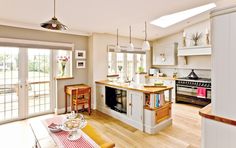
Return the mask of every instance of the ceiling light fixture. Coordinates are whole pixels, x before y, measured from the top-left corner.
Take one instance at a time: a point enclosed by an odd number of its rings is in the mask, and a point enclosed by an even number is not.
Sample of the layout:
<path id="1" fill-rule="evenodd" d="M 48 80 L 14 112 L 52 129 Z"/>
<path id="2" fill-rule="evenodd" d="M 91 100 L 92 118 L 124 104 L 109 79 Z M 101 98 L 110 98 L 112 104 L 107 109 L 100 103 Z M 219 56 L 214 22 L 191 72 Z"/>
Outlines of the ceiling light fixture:
<path id="1" fill-rule="evenodd" d="M 118 27 L 117 29 L 117 43 L 115 48 L 115 52 L 120 52 L 121 51 L 121 47 L 119 46 L 118 33 Z"/>
<path id="2" fill-rule="evenodd" d="M 147 51 L 145 50 L 150 50 L 150 45 L 148 41 L 147 40 L 147 24 L 145 20 L 145 39 L 143 43 L 142 50 Z"/>
<path id="3" fill-rule="evenodd" d="M 131 40 L 131 26 L 129 26 L 129 32 L 130 30 L 129 34 L 130 32 L 129 37 L 130 41 L 129 42 L 128 50 L 134 50 L 134 46 Z"/>
<path id="4" fill-rule="evenodd" d="M 197 7 L 183 11 L 175 13 L 168 15 L 163 16 L 157 19 L 152 21 L 151 24 L 164 28 L 168 27 L 177 23 L 185 20 L 192 17 L 207 11 L 214 8 L 215 6 L 216 8 L 216 4 L 214 3 L 209 3 L 209 4 L 198 7 Z"/>
<path id="5" fill-rule="evenodd" d="M 52 19 L 44 23 L 41 23 L 40 26 L 47 29 L 54 30 L 66 30 L 69 28 L 66 26 L 60 22 L 59 22 L 55 16 L 55 10 L 56 12 L 55 7 L 56 3 L 55 0 L 54 1 L 54 15 Z"/>

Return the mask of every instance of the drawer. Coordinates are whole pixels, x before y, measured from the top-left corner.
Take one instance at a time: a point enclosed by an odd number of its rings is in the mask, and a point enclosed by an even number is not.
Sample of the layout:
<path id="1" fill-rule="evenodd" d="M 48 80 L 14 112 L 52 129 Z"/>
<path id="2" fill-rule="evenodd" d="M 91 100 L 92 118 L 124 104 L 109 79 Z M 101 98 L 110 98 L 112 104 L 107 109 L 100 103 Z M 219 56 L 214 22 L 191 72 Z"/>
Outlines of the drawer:
<path id="1" fill-rule="evenodd" d="M 164 120 L 171 117 L 171 107 L 172 103 L 170 102 L 168 103 L 167 103 L 163 106 L 157 109 L 156 112 L 155 117 L 156 115 L 156 123 L 159 123 Z"/>

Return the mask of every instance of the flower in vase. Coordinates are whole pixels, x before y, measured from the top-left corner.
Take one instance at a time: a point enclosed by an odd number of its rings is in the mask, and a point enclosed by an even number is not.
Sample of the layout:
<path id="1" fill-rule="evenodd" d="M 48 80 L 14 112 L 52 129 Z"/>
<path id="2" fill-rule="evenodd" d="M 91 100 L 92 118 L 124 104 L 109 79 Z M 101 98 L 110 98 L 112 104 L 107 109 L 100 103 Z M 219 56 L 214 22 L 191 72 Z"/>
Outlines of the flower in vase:
<path id="1" fill-rule="evenodd" d="M 67 63 L 70 59 L 70 57 L 68 56 L 58 56 L 57 59 L 57 61 L 60 65 L 61 71 L 60 75 L 63 76 L 64 76 L 65 70 L 66 65 Z"/>

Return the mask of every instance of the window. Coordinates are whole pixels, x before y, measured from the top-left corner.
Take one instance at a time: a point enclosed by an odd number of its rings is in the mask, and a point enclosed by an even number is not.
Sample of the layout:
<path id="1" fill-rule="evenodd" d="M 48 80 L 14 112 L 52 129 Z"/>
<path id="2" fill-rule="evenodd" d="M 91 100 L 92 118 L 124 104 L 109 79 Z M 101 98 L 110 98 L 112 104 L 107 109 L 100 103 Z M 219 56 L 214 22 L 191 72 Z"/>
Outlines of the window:
<path id="1" fill-rule="evenodd" d="M 108 54 L 108 75 L 119 74 L 119 76 L 123 78 L 128 78 L 126 79 L 131 80 L 135 73 L 145 72 L 146 70 L 146 54 L 142 53 L 135 53 L 129 52 L 131 53 L 126 52 L 116 53 L 112 51 L 109 51 Z"/>
<path id="2" fill-rule="evenodd" d="M 134 54 L 128 53 L 127 54 L 127 79 L 131 80 L 134 74 Z"/>
<path id="3" fill-rule="evenodd" d="M 122 74 L 124 73 L 124 65 L 125 67 L 124 62 L 124 53 L 117 53 L 116 59 L 117 63 L 116 66 L 117 64 L 117 74 L 121 75 Z"/>

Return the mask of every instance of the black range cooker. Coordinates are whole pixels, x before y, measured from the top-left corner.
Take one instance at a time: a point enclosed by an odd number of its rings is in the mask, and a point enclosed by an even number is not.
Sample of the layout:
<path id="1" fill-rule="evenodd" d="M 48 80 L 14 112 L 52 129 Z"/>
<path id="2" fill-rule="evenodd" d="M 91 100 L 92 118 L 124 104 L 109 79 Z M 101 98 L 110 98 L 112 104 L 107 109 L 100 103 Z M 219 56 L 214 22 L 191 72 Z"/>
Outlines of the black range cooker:
<path id="1" fill-rule="evenodd" d="M 176 81 L 176 102 L 184 102 L 199 105 L 204 106 L 210 103 L 211 103 L 211 79 L 205 78 L 199 78 L 194 72 L 194 70 L 192 70 L 192 72 L 187 76 L 189 77 L 178 78 Z"/>

